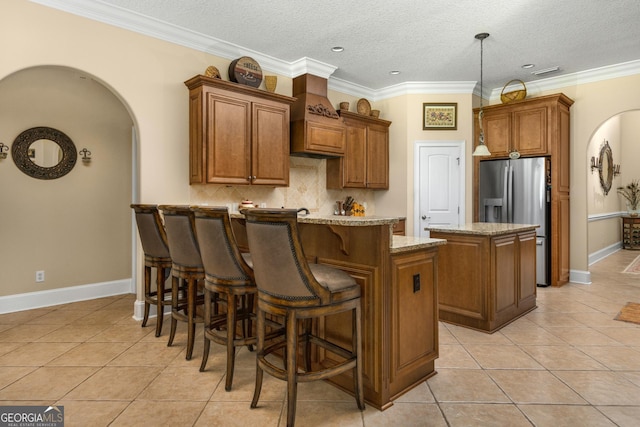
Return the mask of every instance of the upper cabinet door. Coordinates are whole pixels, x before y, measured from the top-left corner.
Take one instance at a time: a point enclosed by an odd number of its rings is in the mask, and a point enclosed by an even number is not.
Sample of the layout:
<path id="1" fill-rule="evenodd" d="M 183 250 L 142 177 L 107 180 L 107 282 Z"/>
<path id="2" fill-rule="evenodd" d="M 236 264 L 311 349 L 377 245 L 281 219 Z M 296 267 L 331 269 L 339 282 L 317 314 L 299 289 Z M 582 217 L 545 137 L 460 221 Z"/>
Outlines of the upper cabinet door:
<path id="1" fill-rule="evenodd" d="M 207 168 L 206 183 L 231 184 L 250 184 L 251 166 L 250 162 L 251 148 L 251 104 L 247 101 L 224 96 L 209 92 L 207 98 L 207 110 L 211 113 L 206 116 L 207 123 L 206 140 L 206 156 Z"/>
<path id="2" fill-rule="evenodd" d="M 368 188 L 377 189 L 389 189 L 389 137 L 388 128 L 379 126 L 371 125 L 368 130 L 367 159 L 367 178 L 366 180 Z"/>
<path id="3" fill-rule="evenodd" d="M 281 186 L 287 186 L 289 182 L 289 134 L 290 130 L 289 119 L 289 109 L 276 103 L 254 102 L 252 108 L 252 124 L 253 122 L 251 155 L 252 162 L 251 171 L 252 175 L 251 184 L 259 184 Z"/>
<path id="4" fill-rule="evenodd" d="M 344 187 L 353 188 L 366 188 L 367 133 L 367 129 L 365 125 L 361 123 L 350 122 L 347 127 L 346 149 L 343 162 L 344 166 Z"/>
<path id="5" fill-rule="evenodd" d="M 545 106 L 537 108 L 514 109 L 512 118 L 513 122 L 512 133 L 513 131 L 513 139 L 512 150 L 517 150 L 522 156 L 548 155 L 547 120 L 548 109 Z"/>
<path id="6" fill-rule="evenodd" d="M 484 120 L 485 142 L 491 154 L 491 158 L 507 158 L 511 150 L 511 115 L 509 112 L 505 112 L 493 114 L 488 114 L 484 111 Z M 475 140 L 479 140 L 477 136 Z"/>

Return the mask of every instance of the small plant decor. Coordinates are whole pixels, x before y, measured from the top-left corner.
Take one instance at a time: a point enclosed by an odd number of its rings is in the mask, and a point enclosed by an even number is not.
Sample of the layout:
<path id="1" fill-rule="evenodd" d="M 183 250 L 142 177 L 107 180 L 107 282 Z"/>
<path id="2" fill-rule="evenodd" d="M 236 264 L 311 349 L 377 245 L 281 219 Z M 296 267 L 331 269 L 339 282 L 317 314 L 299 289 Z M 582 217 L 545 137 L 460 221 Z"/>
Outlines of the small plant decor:
<path id="1" fill-rule="evenodd" d="M 636 179 L 629 184 L 624 187 L 618 187 L 617 190 L 618 194 L 622 195 L 627 201 L 628 209 L 634 213 L 637 211 L 640 204 L 640 180 Z"/>

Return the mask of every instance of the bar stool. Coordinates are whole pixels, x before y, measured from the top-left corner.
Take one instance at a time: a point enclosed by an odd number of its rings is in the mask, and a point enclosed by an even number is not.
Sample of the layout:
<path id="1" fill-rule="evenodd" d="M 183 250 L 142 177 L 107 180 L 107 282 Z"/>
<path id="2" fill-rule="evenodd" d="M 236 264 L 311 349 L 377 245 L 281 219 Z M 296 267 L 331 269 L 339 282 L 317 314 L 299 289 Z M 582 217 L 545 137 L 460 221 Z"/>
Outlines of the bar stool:
<path id="1" fill-rule="evenodd" d="M 245 215 L 248 242 L 258 291 L 257 318 L 257 368 L 255 389 L 251 407 L 256 408 L 261 390 L 264 371 L 277 378 L 287 382 L 287 426 L 294 426 L 295 420 L 297 383 L 325 379 L 353 369 L 355 399 L 360 410 L 365 409 L 362 378 L 361 337 L 361 289 L 353 278 L 343 271 L 325 265 L 308 263 L 301 245 L 297 220 L 297 211 L 292 209 L 271 210 L 267 209 L 246 209 L 241 212 Z M 312 320 L 350 310 L 352 314 L 352 349 L 346 349 L 313 334 Z M 341 357 L 345 360 L 335 365 L 312 371 L 310 357 L 311 343 Z M 266 342 L 266 314 L 285 317 L 285 338 Z M 273 364 L 265 356 L 283 348 L 286 360 L 284 369 Z M 298 347 L 301 343 L 304 367 L 298 366 Z M 299 335 L 299 324 L 302 320 L 302 334 Z"/>
<path id="2" fill-rule="evenodd" d="M 151 304 L 155 305 L 157 309 L 156 337 L 160 336 L 162 331 L 164 311 L 164 305 L 170 305 L 170 300 L 164 299 L 171 296 L 171 286 L 165 284 L 168 273 L 172 266 L 172 262 L 167 244 L 166 232 L 156 204 L 130 204 L 134 212 L 138 230 L 144 254 L 144 315 L 142 323 L 142 327 L 146 326 L 148 320 Z M 152 269 L 156 269 L 156 290 L 151 290 L 151 281 Z"/>
<path id="3" fill-rule="evenodd" d="M 195 325 L 202 322 L 203 318 L 197 314 L 197 306 L 203 304 L 204 300 L 203 295 L 197 291 L 201 285 L 205 275 L 198 245 L 195 234 L 194 215 L 189 206 L 169 205 L 160 205 L 159 208 L 162 212 L 164 217 L 169 249 L 172 261 L 172 299 L 171 330 L 168 342 L 168 347 L 173 344 L 178 321 L 183 321 L 187 323 L 187 331 L 188 337 L 186 355 L 187 360 L 191 359 L 193 350 L 195 334 Z M 180 298 L 180 282 L 185 284 L 186 290 Z"/>
<path id="4" fill-rule="evenodd" d="M 227 207 L 192 207 L 195 214 L 195 228 L 205 273 L 204 298 L 204 350 L 200 371 L 204 371 L 206 367 L 211 341 L 226 346 L 227 356 L 225 391 L 231 391 L 235 360 L 235 348 L 247 345 L 252 352 L 256 339 L 252 332 L 254 297 L 257 291 L 251 266 L 251 255 L 239 251 L 232 229 Z M 219 303 L 218 296 L 224 296 L 227 308 L 226 313 L 212 313 L 212 302 Z M 238 338 L 238 322 L 241 327 L 241 336 Z"/>

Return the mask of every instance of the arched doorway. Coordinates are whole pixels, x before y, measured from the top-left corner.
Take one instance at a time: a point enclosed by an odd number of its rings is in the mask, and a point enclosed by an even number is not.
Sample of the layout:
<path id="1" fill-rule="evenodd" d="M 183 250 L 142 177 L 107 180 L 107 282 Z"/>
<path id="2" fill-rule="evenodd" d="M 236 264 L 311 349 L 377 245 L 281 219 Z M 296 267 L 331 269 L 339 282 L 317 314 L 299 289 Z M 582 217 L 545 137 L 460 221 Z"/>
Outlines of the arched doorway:
<path id="1" fill-rule="evenodd" d="M 600 170 L 596 168 L 589 168 L 586 182 L 588 226 L 588 243 L 589 265 L 593 264 L 621 248 L 621 234 L 620 217 L 625 211 L 625 205 L 622 198 L 616 192 L 617 187 L 626 185 L 633 179 L 640 179 L 640 143 L 637 138 L 640 133 L 640 110 L 633 110 L 616 114 L 601 124 L 593 134 L 587 147 L 586 163 L 591 164 L 591 158 L 599 159 L 601 151 L 606 144 L 610 147 L 614 164 L 620 165 L 620 174 L 613 177 L 610 189 L 606 195 L 600 181 Z"/>
<path id="2" fill-rule="evenodd" d="M 132 163 L 132 131 L 134 120 L 122 100 L 94 76 L 74 68 L 54 66 L 40 66 L 20 70 L 0 80 L 0 142 L 10 146 L 21 131 L 38 126 L 46 126 L 60 130 L 69 136 L 78 150 L 85 148 L 91 152 L 91 162 L 83 162 L 80 157 L 71 171 L 59 179 L 41 180 L 27 175 L 17 168 L 10 155 L 0 163 L 0 199 L 5 207 L 2 220 L 3 235 L 0 251 L 3 267 L 0 273 L 0 298 L 12 295 L 12 311 L 132 291 L 131 203 L 135 178 Z M 44 272 L 44 281 L 35 281 L 35 271 Z"/>

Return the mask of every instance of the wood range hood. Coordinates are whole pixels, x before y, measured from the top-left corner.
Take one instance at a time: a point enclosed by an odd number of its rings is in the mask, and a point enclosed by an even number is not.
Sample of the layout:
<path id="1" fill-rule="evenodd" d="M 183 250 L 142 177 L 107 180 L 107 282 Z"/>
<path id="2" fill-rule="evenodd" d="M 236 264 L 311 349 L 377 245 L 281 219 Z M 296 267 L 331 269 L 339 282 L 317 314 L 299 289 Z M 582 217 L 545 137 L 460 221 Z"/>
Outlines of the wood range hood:
<path id="1" fill-rule="evenodd" d="M 327 79 L 322 77 L 309 74 L 303 74 L 293 79 L 293 97 L 297 98 L 291 108 L 291 155 L 318 158 L 332 158 L 344 156 L 346 141 L 346 128 L 343 120 L 327 98 Z"/>

